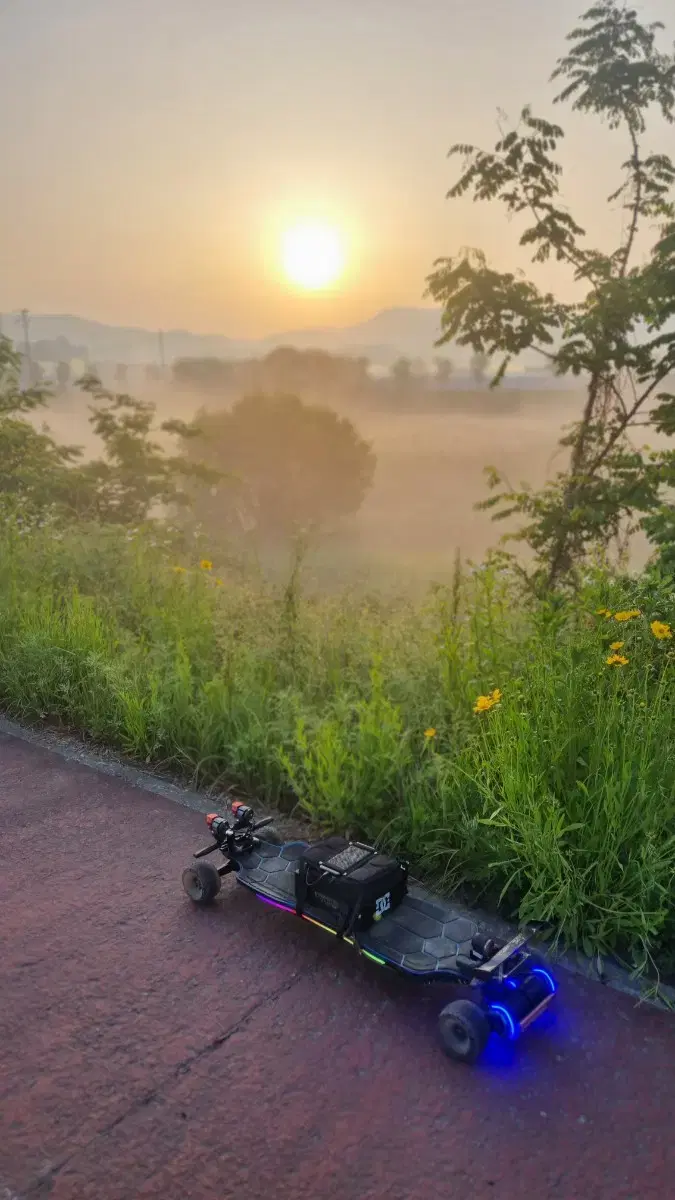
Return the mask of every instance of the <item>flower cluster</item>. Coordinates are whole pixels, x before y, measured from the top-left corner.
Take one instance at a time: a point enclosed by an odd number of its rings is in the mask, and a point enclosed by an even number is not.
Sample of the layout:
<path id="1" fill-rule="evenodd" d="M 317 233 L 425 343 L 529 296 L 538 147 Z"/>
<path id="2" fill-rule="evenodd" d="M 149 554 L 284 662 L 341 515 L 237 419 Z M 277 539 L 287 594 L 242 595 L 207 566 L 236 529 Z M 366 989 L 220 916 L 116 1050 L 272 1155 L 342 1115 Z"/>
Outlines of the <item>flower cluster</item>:
<path id="1" fill-rule="evenodd" d="M 200 561 L 199 566 L 203 572 L 210 573 L 213 569 L 213 564 L 211 560 L 205 558 Z M 174 565 L 172 568 L 173 572 L 179 575 L 185 575 L 187 572 L 187 568 L 181 565 Z M 216 586 L 220 587 L 224 586 L 224 582 L 222 578 L 217 577 L 213 577 L 213 580 Z"/>
<path id="2" fill-rule="evenodd" d="M 608 609 L 603 607 L 596 610 L 596 615 L 621 623 L 625 623 L 641 616 L 641 610 L 637 608 L 618 611 L 614 613 Z M 629 661 L 625 654 L 621 653 L 625 645 L 624 640 L 615 640 L 608 646 L 611 652 L 605 661 L 608 666 L 618 666 L 622 667 L 628 665 Z M 656 619 L 651 621 L 649 628 L 654 638 L 660 641 L 672 639 L 673 633 L 668 623 Z"/>
<path id="3" fill-rule="evenodd" d="M 500 689 L 496 688 L 490 694 L 478 696 L 473 710 L 475 714 L 478 714 L 489 711 L 494 707 L 500 703 L 502 696 Z"/>

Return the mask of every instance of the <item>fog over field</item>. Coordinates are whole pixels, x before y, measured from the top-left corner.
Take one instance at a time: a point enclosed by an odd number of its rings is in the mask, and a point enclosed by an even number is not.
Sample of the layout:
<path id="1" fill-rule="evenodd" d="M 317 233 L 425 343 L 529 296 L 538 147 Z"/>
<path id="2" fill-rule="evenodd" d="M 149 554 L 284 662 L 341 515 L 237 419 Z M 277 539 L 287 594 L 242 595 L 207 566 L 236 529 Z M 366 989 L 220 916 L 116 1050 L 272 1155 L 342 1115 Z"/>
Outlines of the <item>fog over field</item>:
<path id="1" fill-rule="evenodd" d="M 494 397 L 494 414 L 466 411 L 389 413 L 345 406 L 344 411 L 374 448 L 377 458 L 374 484 L 358 514 L 322 543 L 319 553 L 323 562 L 336 567 L 354 562 L 360 569 L 434 578 L 450 569 L 457 551 L 466 559 L 480 559 L 508 528 L 492 521 L 489 513 L 476 511 L 475 505 L 488 494 L 483 470 L 489 465 L 505 473 L 514 487 L 525 481 L 538 486 L 565 464 L 558 442 L 563 426 L 577 419 L 583 399 L 579 393 L 529 392 L 521 394 L 519 411 L 499 410 L 499 395 Z M 59 440 L 84 446 L 87 455 L 97 447 L 86 418 L 88 398 L 76 391 L 55 399 L 50 407 L 32 418 L 37 425 L 45 421 Z M 178 417 L 190 421 L 205 400 L 165 386 L 140 389 L 138 396 L 155 401 L 159 419 Z M 644 559 L 644 549 L 639 541 L 634 548 L 636 561 Z"/>

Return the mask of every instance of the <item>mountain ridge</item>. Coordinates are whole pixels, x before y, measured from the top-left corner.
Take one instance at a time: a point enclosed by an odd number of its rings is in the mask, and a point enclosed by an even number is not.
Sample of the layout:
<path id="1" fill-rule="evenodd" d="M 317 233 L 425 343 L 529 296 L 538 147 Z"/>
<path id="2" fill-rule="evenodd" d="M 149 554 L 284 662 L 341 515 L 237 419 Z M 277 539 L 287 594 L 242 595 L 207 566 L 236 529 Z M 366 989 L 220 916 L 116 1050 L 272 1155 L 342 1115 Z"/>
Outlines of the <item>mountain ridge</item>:
<path id="1" fill-rule="evenodd" d="M 162 330 L 164 356 L 167 362 L 177 358 L 205 356 L 240 358 L 260 356 L 279 346 L 293 346 L 299 349 L 323 349 L 329 352 L 367 356 L 374 364 L 388 367 L 399 356 L 420 357 L 429 363 L 436 352 L 434 343 L 440 332 L 440 310 L 420 307 L 396 307 L 380 310 L 371 317 L 351 325 L 314 327 L 277 333 L 259 338 L 235 338 L 220 333 L 200 334 L 184 329 Z M 160 332 L 133 325 L 116 325 L 74 314 L 30 313 L 30 344 L 64 338 L 73 345 L 86 347 L 90 360 L 96 362 L 126 362 L 131 365 L 161 361 Z M 4 314 L 3 331 L 20 346 L 23 340 L 20 316 L 16 313 Z"/>

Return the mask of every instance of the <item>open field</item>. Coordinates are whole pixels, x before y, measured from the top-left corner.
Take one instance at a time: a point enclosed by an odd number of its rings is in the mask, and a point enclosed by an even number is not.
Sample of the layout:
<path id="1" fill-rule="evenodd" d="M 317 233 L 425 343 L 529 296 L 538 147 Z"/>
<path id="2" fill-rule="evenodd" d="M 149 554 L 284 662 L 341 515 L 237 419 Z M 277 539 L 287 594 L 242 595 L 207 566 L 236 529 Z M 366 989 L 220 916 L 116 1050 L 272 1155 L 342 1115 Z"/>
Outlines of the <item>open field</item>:
<path id="1" fill-rule="evenodd" d="M 522 411 L 500 410 L 500 396 L 488 396 L 496 415 L 458 411 L 448 413 L 429 411 L 393 413 L 344 407 L 344 411 L 374 448 L 378 460 L 374 485 L 360 512 L 349 523 L 347 534 L 339 537 L 340 546 L 349 546 L 358 557 L 424 573 L 431 565 L 435 570 L 452 561 L 458 549 L 464 557 L 480 558 L 500 534 L 487 514 L 475 512 L 474 504 L 486 495 L 484 469 L 489 463 L 504 471 L 515 483 L 526 479 L 537 485 L 562 464 L 557 446 L 561 426 L 577 417 L 582 399 L 573 393 L 522 393 Z M 46 421 L 59 441 L 82 445 L 89 456 L 98 448 L 87 421 L 86 398 L 78 392 L 56 399 L 49 408 L 32 416 L 36 425 Z M 139 397 L 154 400 L 160 418 L 192 419 L 203 400 L 172 390 L 151 390 Z M 475 403 L 486 403 L 478 392 Z M 461 402 L 472 401 L 470 393 Z"/>

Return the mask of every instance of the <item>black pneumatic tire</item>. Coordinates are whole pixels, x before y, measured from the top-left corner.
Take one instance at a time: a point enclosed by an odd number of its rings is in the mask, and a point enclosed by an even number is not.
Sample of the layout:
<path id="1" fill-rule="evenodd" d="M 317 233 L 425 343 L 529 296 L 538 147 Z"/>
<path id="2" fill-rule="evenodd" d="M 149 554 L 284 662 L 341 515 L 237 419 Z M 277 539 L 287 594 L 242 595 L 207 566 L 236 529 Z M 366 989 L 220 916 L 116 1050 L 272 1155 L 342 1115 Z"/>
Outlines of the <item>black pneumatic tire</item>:
<path id="1" fill-rule="evenodd" d="M 469 1000 L 459 999 L 447 1005 L 439 1014 L 439 1029 L 443 1047 L 447 1055 L 457 1061 L 468 1063 L 474 1063 L 485 1048 L 489 1037 L 490 1029 L 488 1018 L 485 1012 L 480 1006 Z"/>
<path id="2" fill-rule="evenodd" d="M 195 904 L 202 906 L 210 904 L 221 889 L 221 879 L 216 869 L 212 864 L 205 862 L 198 862 L 184 870 L 182 874 L 182 882 L 185 892 Z"/>

